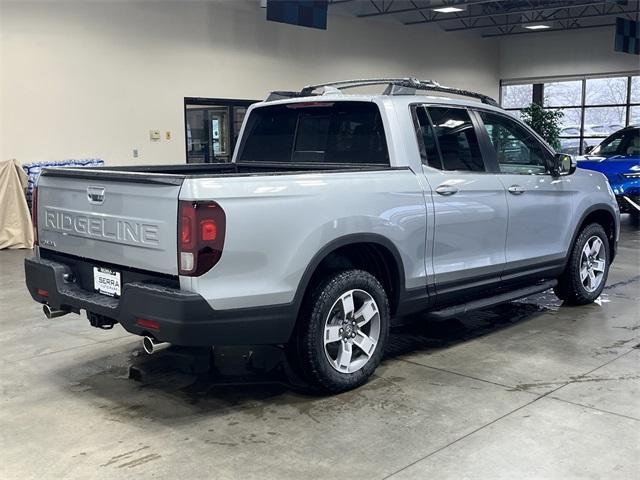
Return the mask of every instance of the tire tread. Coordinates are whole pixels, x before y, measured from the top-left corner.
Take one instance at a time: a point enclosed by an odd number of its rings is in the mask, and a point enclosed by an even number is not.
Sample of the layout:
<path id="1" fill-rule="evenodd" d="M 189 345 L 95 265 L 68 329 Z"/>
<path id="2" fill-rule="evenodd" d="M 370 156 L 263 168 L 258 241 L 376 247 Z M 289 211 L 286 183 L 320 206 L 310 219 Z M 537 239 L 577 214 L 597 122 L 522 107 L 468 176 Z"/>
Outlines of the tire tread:
<path id="1" fill-rule="evenodd" d="M 295 338 L 297 348 L 296 357 L 300 371 L 304 378 L 324 392 L 336 393 L 352 389 L 364 384 L 380 362 L 388 333 L 389 317 L 389 306 L 387 297 L 383 287 L 375 277 L 366 271 L 353 269 L 335 272 L 314 288 L 304 303 L 298 323 L 298 327 Z M 324 329 L 324 310 L 335 301 L 337 292 L 353 288 L 362 288 L 363 284 L 369 287 L 367 291 L 376 298 L 381 317 L 381 329 L 380 338 L 373 357 L 362 369 L 348 375 L 334 372 L 324 356 L 324 352 L 319 352 L 315 342 L 322 337 Z"/>
<path id="2" fill-rule="evenodd" d="M 562 275 L 558 278 L 558 285 L 553 289 L 557 296 L 566 303 L 572 305 L 584 305 L 593 302 L 601 293 L 605 285 L 608 274 L 610 253 L 608 241 L 606 233 L 603 227 L 598 223 L 593 223 L 584 227 L 579 234 L 575 241 L 565 270 Z M 583 248 L 586 241 L 594 235 L 599 236 L 603 242 L 606 254 L 606 263 L 604 277 L 599 287 L 593 292 L 587 292 L 582 285 L 579 278 L 580 263 Z"/>

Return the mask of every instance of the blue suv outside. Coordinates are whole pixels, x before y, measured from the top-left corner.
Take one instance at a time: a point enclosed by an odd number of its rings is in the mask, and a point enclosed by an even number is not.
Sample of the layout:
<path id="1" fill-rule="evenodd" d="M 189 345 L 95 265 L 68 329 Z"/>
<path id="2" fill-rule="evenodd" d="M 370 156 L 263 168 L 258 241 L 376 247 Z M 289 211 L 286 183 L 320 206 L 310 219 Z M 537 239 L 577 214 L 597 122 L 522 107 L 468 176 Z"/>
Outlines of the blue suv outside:
<path id="1" fill-rule="evenodd" d="M 629 126 L 614 133 L 578 160 L 578 167 L 603 173 L 607 178 L 615 195 L 622 213 L 630 213 L 637 219 L 640 215 L 640 126 Z"/>

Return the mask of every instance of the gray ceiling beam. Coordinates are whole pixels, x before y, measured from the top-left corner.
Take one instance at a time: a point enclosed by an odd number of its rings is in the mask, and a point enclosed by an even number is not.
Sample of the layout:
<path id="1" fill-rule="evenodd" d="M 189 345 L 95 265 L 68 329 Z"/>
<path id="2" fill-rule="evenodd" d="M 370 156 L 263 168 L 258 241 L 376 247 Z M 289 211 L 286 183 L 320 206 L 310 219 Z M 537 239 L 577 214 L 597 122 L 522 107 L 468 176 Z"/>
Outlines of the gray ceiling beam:
<path id="1" fill-rule="evenodd" d="M 514 35 L 535 34 L 562 31 L 573 30 L 577 30 L 615 26 L 615 23 L 607 23 L 603 24 L 593 25 L 575 26 L 571 26 L 567 28 L 559 28 L 549 29 L 534 31 L 533 30 L 527 31 L 521 31 L 509 33 L 505 33 L 485 34 L 482 35 L 483 38 L 508 36 Z"/>
<path id="2" fill-rule="evenodd" d="M 443 30 L 450 32 L 494 28 L 498 26 L 514 26 L 521 25 L 524 23 L 531 23 L 538 22 L 545 23 L 563 20 L 576 20 L 590 18 L 615 16 L 635 13 L 635 10 L 615 11 L 610 11 L 603 13 L 576 15 L 572 15 L 556 18 L 547 17 L 546 19 L 542 18 L 536 18 L 529 20 L 520 20 L 512 22 L 497 23 L 493 17 L 489 17 L 492 21 L 492 23 L 488 24 L 465 27 L 446 28 Z M 547 29 L 544 31 L 551 31 L 551 29 Z"/>
<path id="3" fill-rule="evenodd" d="M 356 15 L 360 18 L 375 17 L 379 16 L 396 14 L 414 12 L 419 12 L 424 10 L 431 11 L 435 8 L 438 8 L 452 6 L 469 6 L 488 3 L 494 3 L 499 0 L 469 0 L 465 2 L 457 2 L 453 4 L 448 2 L 444 2 L 440 4 L 421 7 L 423 6 L 417 6 L 393 10 L 389 10 L 382 12 L 375 12 Z"/>
<path id="4" fill-rule="evenodd" d="M 466 20 L 475 18 L 504 16 L 543 11 L 548 12 L 570 8 L 578 8 L 588 6 L 607 4 L 611 2 L 604 0 L 595 0 L 597 1 L 586 2 L 578 4 L 558 4 L 557 6 L 541 7 L 533 9 L 530 8 L 519 10 L 492 13 L 490 14 L 486 13 L 462 16 L 457 18 L 455 17 L 437 18 L 429 21 L 421 20 L 409 22 L 405 22 L 404 25 L 412 25 L 428 23 L 432 23 L 457 20 L 462 19 Z"/>

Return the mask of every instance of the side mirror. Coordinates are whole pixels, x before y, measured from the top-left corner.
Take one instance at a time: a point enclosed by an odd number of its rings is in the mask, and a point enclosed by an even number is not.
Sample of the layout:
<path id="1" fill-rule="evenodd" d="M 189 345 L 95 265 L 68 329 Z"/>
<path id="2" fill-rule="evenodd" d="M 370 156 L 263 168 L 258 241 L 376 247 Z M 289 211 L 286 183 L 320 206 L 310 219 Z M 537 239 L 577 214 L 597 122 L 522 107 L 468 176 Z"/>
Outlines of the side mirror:
<path id="1" fill-rule="evenodd" d="M 563 176 L 570 175 L 574 173 L 577 167 L 577 163 L 575 159 L 570 155 L 561 153 L 557 153 L 554 157 L 554 172 L 553 172 L 555 176 Z"/>
<path id="2" fill-rule="evenodd" d="M 589 146 L 586 146 L 584 150 L 585 154 L 587 154 L 594 150 L 595 146 L 593 145 Z"/>

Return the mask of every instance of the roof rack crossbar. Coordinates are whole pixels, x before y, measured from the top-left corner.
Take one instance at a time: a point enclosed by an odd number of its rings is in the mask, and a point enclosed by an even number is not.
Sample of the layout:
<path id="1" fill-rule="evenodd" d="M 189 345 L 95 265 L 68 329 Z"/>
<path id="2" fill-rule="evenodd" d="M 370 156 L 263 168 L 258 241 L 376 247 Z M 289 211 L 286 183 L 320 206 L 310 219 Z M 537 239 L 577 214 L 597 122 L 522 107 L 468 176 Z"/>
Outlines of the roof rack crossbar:
<path id="1" fill-rule="evenodd" d="M 321 84 L 305 86 L 300 93 L 310 93 L 320 88 L 328 86 L 339 88 L 339 89 L 354 88 L 361 86 L 371 85 L 394 84 L 408 84 L 406 83 L 417 84 L 421 83 L 430 84 L 438 84 L 431 80 L 425 80 L 423 81 L 412 78 L 371 78 L 369 79 L 356 79 L 331 82 Z"/>
<path id="2" fill-rule="evenodd" d="M 371 79 L 359 79 L 330 82 L 321 84 L 305 86 L 300 92 L 275 92 L 267 98 L 267 101 L 283 98 L 293 98 L 317 95 L 313 92 L 322 88 L 331 87 L 325 89 L 328 91 L 342 90 L 366 86 L 383 85 L 389 86 L 383 94 L 390 95 L 406 94 L 413 90 L 431 91 L 451 94 L 475 98 L 486 104 L 498 107 L 498 103 L 492 98 L 486 95 L 466 90 L 444 86 L 432 80 L 420 80 L 413 78 L 373 78 Z M 395 89 L 391 87 L 395 87 L 393 86 L 402 88 Z"/>

